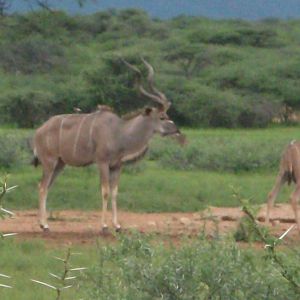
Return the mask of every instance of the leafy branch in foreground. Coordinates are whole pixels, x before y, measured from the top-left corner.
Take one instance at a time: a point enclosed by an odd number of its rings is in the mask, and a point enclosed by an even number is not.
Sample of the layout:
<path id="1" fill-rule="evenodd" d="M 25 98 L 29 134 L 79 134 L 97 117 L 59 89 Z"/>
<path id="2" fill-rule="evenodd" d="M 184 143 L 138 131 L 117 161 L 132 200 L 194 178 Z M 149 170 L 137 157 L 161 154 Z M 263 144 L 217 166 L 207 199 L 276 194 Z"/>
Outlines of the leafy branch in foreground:
<path id="1" fill-rule="evenodd" d="M 9 187 L 8 189 L 7 184 L 7 176 L 4 176 L 4 178 L 0 180 L 0 218 L 3 219 L 10 217 L 11 217 L 15 214 L 14 213 L 8 210 L 3 207 L 4 203 L 4 196 L 9 192 L 18 186 Z M 0 236 L 3 240 L 6 237 L 16 235 L 16 233 L 9 233 L 3 234 L 5 233 L 0 232 Z M 5 288 L 12 288 L 12 286 L 0 283 L 0 287 Z M 10 279 L 11 277 L 7 275 L 3 274 L 0 273 L 0 277 Z"/>
<path id="2" fill-rule="evenodd" d="M 300 284 L 295 277 L 293 273 L 277 252 L 277 246 L 282 243 L 284 237 L 286 237 L 289 232 L 295 227 L 295 224 L 293 225 L 287 230 L 278 238 L 276 238 L 268 233 L 267 231 L 263 231 L 261 226 L 257 222 L 255 215 L 252 210 L 249 206 L 247 199 L 242 198 L 239 192 L 232 187 L 233 192 L 233 196 L 240 202 L 242 206 L 242 210 L 245 214 L 249 221 L 253 229 L 260 238 L 264 243 L 267 254 L 266 258 L 271 260 L 276 268 L 280 273 L 290 284 L 296 292 L 300 292 Z"/>
<path id="3" fill-rule="evenodd" d="M 53 258 L 55 259 L 62 262 L 63 264 L 63 270 L 61 275 L 58 275 L 50 272 L 49 275 L 56 280 L 56 284 L 55 285 L 46 283 L 38 280 L 32 279 L 30 280 L 32 281 L 39 284 L 56 291 L 56 300 L 60 300 L 61 298 L 62 291 L 72 287 L 74 286 L 74 281 L 77 277 L 72 274 L 73 272 L 86 270 L 88 268 L 82 267 L 77 267 L 75 268 L 71 266 L 70 260 L 73 254 L 74 255 L 78 255 L 81 253 L 72 253 L 70 248 L 68 248 L 65 258 L 55 257 Z"/>

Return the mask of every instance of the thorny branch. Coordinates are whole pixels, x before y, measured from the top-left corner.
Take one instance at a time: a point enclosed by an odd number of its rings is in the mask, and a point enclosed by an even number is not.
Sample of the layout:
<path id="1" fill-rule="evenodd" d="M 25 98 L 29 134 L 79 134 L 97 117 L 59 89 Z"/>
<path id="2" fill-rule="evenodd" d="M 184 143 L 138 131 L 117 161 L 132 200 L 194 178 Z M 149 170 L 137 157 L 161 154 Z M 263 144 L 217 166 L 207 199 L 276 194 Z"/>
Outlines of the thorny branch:
<path id="1" fill-rule="evenodd" d="M 296 281 L 288 268 L 280 258 L 276 251 L 276 246 L 281 243 L 284 237 L 293 229 L 295 225 L 293 225 L 283 234 L 277 239 L 267 233 L 263 232 L 257 222 L 255 216 L 252 211 L 249 207 L 246 199 L 242 198 L 239 192 L 232 187 L 233 192 L 233 196 L 240 202 L 242 206 L 242 210 L 250 220 L 253 228 L 260 238 L 265 244 L 265 248 L 268 253 L 268 257 L 274 262 L 277 269 L 280 273 L 293 287 L 296 291 L 300 292 L 300 284 Z"/>
<path id="2" fill-rule="evenodd" d="M 14 186 L 9 188 L 7 186 L 7 177 L 9 176 L 4 176 L 4 178 L 0 180 L 0 218 L 3 219 L 7 218 L 8 217 L 12 217 L 14 214 L 10 211 L 6 209 L 3 207 L 4 203 L 4 196 L 9 192 L 18 186 Z M 0 236 L 3 240 L 6 237 L 16 235 L 16 233 L 9 233 L 3 234 L 5 233 L 0 232 Z M 0 287 L 5 288 L 12 288 L 12 286 L 5 284 L 0 284 Z M 0 277 L 10 279 L 11 277 L 7 275 L 3 274 L 0 273 Z"/>
<path id="3" fill-rule="evenodd" d="M 61 298 L 62 291 L 69 288 L 73 287 L 74 283 L 69 285 L 67 281 L 74 280 L 78 277 L 74 276 L 71 276 L 70 272 L 78 271 L 82 271 L 88 269 L 84 267 L 73 268 L 70 263 L 71 256 L 79 253 L 72 253 L 70 248 L 68 248 L 67 251 L 65 258 L 55 257 L 53 258 L 55 259 L 62 262 L 63 264 L 63 270 L 61 275 L 60 276 L 50 272 L 49 275 L 57 280 L 58 280 L 58 284 L 56 286 L 38 280 L 32 279 L 30 280 L 41 285 L 48 287 L 48 288 L 56 290 L 56 300 L 60 300 Z"/>

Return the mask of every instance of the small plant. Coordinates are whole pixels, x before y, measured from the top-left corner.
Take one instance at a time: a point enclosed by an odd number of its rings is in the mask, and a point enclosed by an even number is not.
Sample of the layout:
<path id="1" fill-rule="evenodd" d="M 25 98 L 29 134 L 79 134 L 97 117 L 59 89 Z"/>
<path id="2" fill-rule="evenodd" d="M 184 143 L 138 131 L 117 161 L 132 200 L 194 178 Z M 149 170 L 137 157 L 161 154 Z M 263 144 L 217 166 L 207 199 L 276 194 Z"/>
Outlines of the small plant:
<path id="1" fill-rule="evenodd" d="M 63 291 L 74 286 L 74 280 L 78 277 L 73 275 L 74 272 L 82 271 L 88 269 L 84 267 L 72 267 L 70 260 L 72 256 L 73 255 L 77 255 L 81 253 L 72 253 L 70 248 L 68 248 L 65 258 L 55 257 L 53 258 L 55 259 L 62 262 L 63 264 L 63 269 L 61 275 L 59 275 L 49 272 L 50 276 L 56 280 L 55 284 L 49 284 L 38 280 L 32 279 L 30 280 L 32 281 L 39 284 L 56 291 L 56 300 L 60 300 Z"/>
<path id="2" fill-rule="evenodd" d="M 9 192 L 18 186 L 9 187 L 8 189 L 7 184 L 7 176 L 4 177 L 4 178 L 0 180 L 0 218 L 3 219 L 8 218 L 6 217 L 11 217 L 15 214 L 14 213 L 8 210 L 3 207 L 4 203 L 4 196 Z M 6 237 L 16 235 L 16 233 L 9 233 L 3 234 L 5 233 L 0 232 L 0 236 L 3 240 Z M 0 287 L 5 288 L 12 288 L 12 286 L 5 284 L 0 283 Z M 0 273 L 0 277 L 10 279 L 11 277 L 7 275 L 3 274 Z"/>
<path id="3" fill-rule="evenodd" d="M 264 242 L 264 240 L 262 239 L 260 234 L 258 234 L 256 228 L 254 228 L 253 224 L 253 220 L 251 219 L 250 218 L 248 214 L 245 214 L 240 220 L 236 231 L 234 234 L 234 238 L 236 241 L 253 242 Z M 258 212 L 258 208 L 255 208 L 251 207 L 251 214 L 254 218 L 256 226 L 262 234 L 266 237 L 268 233 L 268 228 L 257 223 L 256 220 L 256 216 Z M 238 199 L 238 201 L 243 203 L 244 206 L 248 208 L 249 212 L 250 211 L 249 204 L 247 199 L 243 199 L 237 198 L 237 194 L 234 194 L 234 197 Z"/>
<path id="4" fill-rule="evenodd" d="M 239 200 L 242 205 L 242 209 L 245 214 L 248 218 L 249 224 L 252 228 L 253 232 L 265 243 L 265 248 L 267 252 L 266 259 L 270 260 L 281 275 L 283 277 L 289 282 L 291 286 L 295 291 L 295 292 L 300 293 L 300 283 L 296 278 L 296 274 L 288 265 L 277 252 L 277 246 L 282 243 L 283 239 L 295 226 L 295 224 L 293 225 L 284 233 L 278 238 L 275 238 L 268 233 L 268 232 L 263 230 L 261 226 L 258 225 L 256 220 L 255 215 L 245 199 L 242 198 L 238 191 L 233 190 L 234 196 Z"/>

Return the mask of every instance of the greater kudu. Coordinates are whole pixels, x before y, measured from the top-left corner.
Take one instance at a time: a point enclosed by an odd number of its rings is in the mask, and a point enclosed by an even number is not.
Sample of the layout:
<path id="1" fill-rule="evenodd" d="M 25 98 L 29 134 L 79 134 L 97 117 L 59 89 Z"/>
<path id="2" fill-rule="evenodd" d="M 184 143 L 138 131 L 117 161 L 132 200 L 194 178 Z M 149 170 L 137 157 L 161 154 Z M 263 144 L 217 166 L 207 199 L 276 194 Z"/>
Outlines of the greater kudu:
<path id="1" fill-rule="evenodd" d="M 47 231 L 49 228 L 47 223 L 46 202 L 48 190 L 56 177 L 65 165 L 76 166 L 86 166 L 96 162 L 100 173 L 102 198 L 102 227 L 103 231 L 107 230 L 106 216 L 108 200 L 111 193 L 112 205 L 113 224 L 117 231 L 121 228 L 117 218 L 117 201 L 118 185 L 122 164 L 142 157 L 147 151 L 149 141 L 156 132 L 164 136 L 174 136 L 182 137 L 174 122 L 170 120 L 166 112 L 171 105 L 166 96 L 155 88 L 153 82 L 154 71 L 150 64 L 143 60 L 148 72 L 148 81 L 151 92 L 146 91 L 141 83 L 142 75 L 139 69 L 125 61 L 123 61 L 128 67 L 136 73 L 138 86 L 141 94 L 155 101 L 158 107 L 147 107 L 130 119 L 124 119 L 116 115 L 108 106 L 100 106 L 97 111 L 87 114 L 66 114 L 53 116 L 36 131 L 34 138 L 34 165 L 41 163 L 43 171 L 42 179 L 39 185 L 39 222 L 42 229 Z"/>
<path id="2" fill-rule="evenodd" d="M 299 232 L 300 234 L 300 221 L 297 208 L 297 203 L 299 199 L 300 195 L 300 141 L 292 141 L 286 148 L 283 153 L 281 159 L 280 163 L 279 172 L 277 176 L 275 184 L 271 191 L 268 195 L 267 206 L 266 219 L 266 223 L 269 223 L 270 217 L 270 211 L 273 206 L 277 196 L 280 191 L 281 187 L 287 182 L 289 185 L 292 181 L 296 184 L 296 188 L 294 192 L 290 195 L 290 202 L 295 215 L 295 218 Z"/>

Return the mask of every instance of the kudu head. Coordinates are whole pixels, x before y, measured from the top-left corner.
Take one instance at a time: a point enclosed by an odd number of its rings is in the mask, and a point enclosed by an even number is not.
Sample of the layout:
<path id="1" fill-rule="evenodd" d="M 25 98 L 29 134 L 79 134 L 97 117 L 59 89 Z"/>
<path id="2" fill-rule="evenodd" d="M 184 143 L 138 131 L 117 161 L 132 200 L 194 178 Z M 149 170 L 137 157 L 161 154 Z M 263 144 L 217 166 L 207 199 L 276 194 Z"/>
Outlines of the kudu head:
<path id="1" fill-rule="evenodd" d="M 181 144 L 185 144 L 185 137 L 180 132 L 173 121 L 168 116 L 167 112 L 171 104 L 168 100 L 164 94 L 154 87 L 154 70 L 152 66 L 148 62 L 142 58 L 142 61 L 145 65 L 148 71 L 147 81 L 148 81 L 150 92 L 145 89 L 142 84 L 142 73 L 137 67 L 132 65 L 123 59 L 122 60 L 127 66 L 137 74 L 137 85 L 139 90 L 141 94 L 149 98 L 157 104 L 157 107 L 148 107 L 144 109 L 143 115 L 153 121 L 154 131 L 164 136 L 174 136 Z"/>

